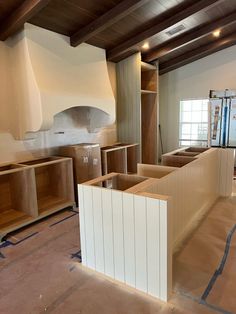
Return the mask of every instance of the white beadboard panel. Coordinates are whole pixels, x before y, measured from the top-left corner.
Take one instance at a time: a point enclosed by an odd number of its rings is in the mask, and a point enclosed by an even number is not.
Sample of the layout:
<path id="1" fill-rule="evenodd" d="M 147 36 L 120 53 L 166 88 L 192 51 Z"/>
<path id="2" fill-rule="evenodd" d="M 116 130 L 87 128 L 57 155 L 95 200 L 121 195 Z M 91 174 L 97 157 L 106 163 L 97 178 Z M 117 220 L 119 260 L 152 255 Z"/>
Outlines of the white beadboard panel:
<path id="1" fill-rule="evenodd" d="M 146 198 L 147 208 L 147 286 L 148 284 L 147 290 L 148 294 L 155 296 L 160 296 L 160 235 L 160 201 L 155 199 L 150 198 Z"/>
<path id="2" fill-rule="evenodd" d="M 79 190 L 80 204 L 80 226 L 82 257 L 82 263 L 87 266 L 138 289 L 163 300 L 167 301 L 171 293 L 172 281 L 172 253 L 197 225 L 203 216 L 220 195 L 228 193 L 232 182 L 232 174 L 233 154 L 231 150 L 210 149 L 194 161 L 158 180 L 154 180 L 152 184 L 144 185 L 139 192 L 148 192 L 140 195 L 93 186 L 81 185 Z M 167 199 L 164 195 L 171 196 Z"/>
<path id="3" fill-rule="evenodd" d="M 173 240 L 173 247 L 175 251 L 182 242 L 189 234 L 198 223 L 200 218 L 202 217 L 213 204 L 220 195 L 219 190 L 219 183 L 222 181 L 227 182 L 225 178 L 220 179 L 220 169 L 223 169 L 219 165 L 220 158 L 219 149 L 211 149 L 201 154 L 201 157 L 177 170 L 158 180 L 150 187 L 148 187 L 144 190 L 147 192 L 171 196 L 172 202 Z"/>
<path id="4" fill-rule="evenodd" d="M 124 266 L 125 268 L 124 262 L 125 264 L 124 249 L 124 243 L 123 222 L 123 203 L 122 192 L 118 191 L 112 191 L 112 197 L 113 219 L 113 225 L 114 247 L 114 278 L 122 282 L 126 281 L 125 280 L 125 271 Z"/>
<path id="5" fill-rule="evenodd" d="M 171 259 L 172 253 L 170 243 L 171 226 L 169 216 L 169 201 L 165 201 L 154 198 L 118 191 L 103 188 L 84 184 L 80 186 L 80 190 L 79 194 L 81 207 L 82 218 L 80 221 L 82 237 L 85 245 L 82 245 L 82 263 L 87 266 L 139 290 L 166 301 L 170 293 L 172 276 L 171 271 Z M 85 253 L 86 259 L 83 258 Z"/>
<path id="6" fill-rule="evenodd" d="M 82 263 L 85 265 L 87 265 L 87 258 L 86 249 L 86 245 L 85 228 L 85 217 L 84 213 L 86 209 L 87 205 L 87 202 L 84 203 L 83 191 L 84 187 L 83 185 L 78 185 L 78 190 L 79 200 L 79 211 L 80 229 L 80 241 L 82 260 L 83 258 Z"/>
<path id="7" fill-rule="evenodd" d="M 84 185 L 83 188 L 84 211 L 85 223 L 85 228 L 86 248 L 86 265 L 90 268 L 94 269 L 96 268 L 95 263 L 95 254 L 94 233 L 94 218 L 93 205 L 92 192 L 92 188 L 93 187 Z"/>
<path id="8" fill-rule="evenodd" d="M 167 201 L 160 200 L 160 252 L 159 250 L 160 258 L 160 280 L 159 278 L 160 285 L 160 289 L 159 296 L 163 301 L 167 301 L 171 293 L 172 287 L 172 260 L 171 239 L 171 228 L 169 228 L 170 222 L 170 214 L 168 211 L 168 205 Z"/>
<path id="9" fill-rule="evenodd" d="M 112 191 L 108 189 L 102 189 L 102 201 L 103 217 L 104 239 L 104 248 L 105 270 L 105 274 L 113 278 L 114 278 L 114 253 L 113 232 L 113 220 L 112 199 Z"/>
<path id="10" fill-rule="evenodd" d="M 94 187 L 92 189 L 93 206 L 94 214 L 94 233 L 95 253 L 95 259 L 96 271 L 104 273 L 105 269 L 104 256 L 104 248 L 103 221 L 103 217 L 102 196 L 102 191 L 100 188 Z"/>
<path id="11" fill-rule="evenodd" d="M 125 283 L 133 287 L 135 287 L 136 284 L 135 279 L 136 272 L 135 267 L 135 241 L 134 220 L 135 220 L 134 213 L 134 199 L 133 201 L 134 196 L 132 194 L 124 193 L 123 194 L 123 212 L 124 234 L 124 245 L 125 267 Z"/>
<path id="12" fill-rule="evenodd" d="M 147 213 L 146 204 L 146 199 L 142 196 L 138 196 L 134 195 L 134 219 L 135 241 L 135 255 L 136 283 L 136 288 L 142 291 L 147 292 L 147 222 L 146 211 Z"/>

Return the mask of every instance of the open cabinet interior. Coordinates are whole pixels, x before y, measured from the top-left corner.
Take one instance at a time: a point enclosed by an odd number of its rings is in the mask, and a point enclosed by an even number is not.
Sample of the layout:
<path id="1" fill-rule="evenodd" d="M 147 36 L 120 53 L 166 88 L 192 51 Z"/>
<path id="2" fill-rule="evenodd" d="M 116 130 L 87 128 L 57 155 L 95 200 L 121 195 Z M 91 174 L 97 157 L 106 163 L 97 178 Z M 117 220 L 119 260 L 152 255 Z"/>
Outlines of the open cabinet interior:
<path id="1" fill-rule="evenodd" d="M 177 150 L 173 152 L 167 153 L 162 155 L 162 165 L 164 166 L 177 167 L 182 167 L 191 162 L 195 160 L 202 154 L 208 151 L 209 149 L 210 148 L 202 147 L 191 147 L 184 149 L 182 148 Z"/>
<path id="2" fill-rule="evenodd" d="M 107 174 L 111 172 L 135 174 L 137 173 L 137 165 L 139 158 L 139 144 L 135 143 L 125 143 L 121 142 L 123 143 L 116 143 L 110 146 L 102 147 L 101 149 L 102 165 L 103 175 Z"/>
<path id="3" fill-rule="evenodd" d="M 142 146 L 142 163 L 151 164 L 156 164 L 157 160 L 157 116 L 156 95 L 154 94 L 143 94 L 141 97 L 141 124 Z"/>
<path id="4" fill-rule="evenodd" d="M 142 153 L 142 163 L 151 164 L 157 164 L 157 136 L 158 128 L 157 95 L 157 72 L 156 68 L 152 65 L 142 62 L 141 65 L 141 131 Z"/>
<path id="5" fill-rule="evenodd" d="M 73 184 L 72 161 L 70 158 L 48 157 L 19 163 L 0 166 L 0 238 L 2 238 L 8 233 L 59 210 L 69 206 L 73 206 L 75 202 L 74 197 Z"/>
<path id="6" fill-rule="evenodd" d="M 90 181 L 86 183 L 95 186 L 102 187 L 115 190 L 124 191 L 130 190 L 132 188 L 147 180 L 148 178 L 140 176 L 135 175 L 129 176 L 131 175 L 123 174 L 111 173 L 107 175 L 102 177 L 96 178 L 93 183 L 93 181 Z"/>
<path id="7" fill-rule="evenodd" d="M 36 191 L 34 177 L 34 173 L 33 169 L 24 169 L 15 165 L 11 165 L 7 166 L 1 167 L 0 172 L 0 229 L 2 233 L 5 230 L 12 229 L 18 225 L 24 224 L 28 222 L 32 219 L 37 216 L 37 205 L 35 197 L 36 195 Z M 19 172 L 19 168 L 23 170 Z"/>
<path id="8" fill-rule="evenodd" d="M 46 212 L 50 212 L 55 210 L 59 208 L 63 208 L 71 205 L 74 200 L 71 169 L 72 165 L 65 159 L 56 159 L 50 156 L 49 158 L 26 162 L 25 161 L 24 165 L 31 165 L 34 167 L 37 196 L 38 210 L 39 215 L 43 215 Z"/>
<path id="9" fill-rule="evenodd" d="M 112 172 L 122 173 L 126 173 L 127 169 L 126 160 L 126 151 L 125 147 L 107 146 L 101 148 L 102 164 L 103 174 L 106 174 Z"/>
<path id="10" fill-rule="evenodd" d="M 133 174 L 137 173 L 137 167 L 139 152 L 139 144 L 135 143 L 134 144 L 130 143 L 117 143 L 113 146 L 120 147 L 125 147 L 126 151 L 126 164 L 127 162 L 126 168 L 128 174 Z M 113 172 L 115 172 L 114 170 Z"/>

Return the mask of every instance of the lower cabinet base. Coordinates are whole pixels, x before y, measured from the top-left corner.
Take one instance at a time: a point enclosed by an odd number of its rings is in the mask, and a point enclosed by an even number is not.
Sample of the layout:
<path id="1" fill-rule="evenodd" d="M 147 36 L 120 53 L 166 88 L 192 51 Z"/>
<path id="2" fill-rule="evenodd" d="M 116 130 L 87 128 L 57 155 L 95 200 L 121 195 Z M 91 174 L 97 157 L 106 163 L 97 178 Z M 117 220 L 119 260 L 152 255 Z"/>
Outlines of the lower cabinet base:
<path id="1" fill-rule="evenodd" d="M 24 227 L 28 225 L 55 213 L 66 208 L 70 207 L 75 208 L 75 203 L 73 202 L 62 202 L 62 203 L 53 206 L 53 207 L 49 208 L 41 213 L 38 217 L 32 217 L 28 215 L 23 212 L 12 209 L 6 211 L 2 213 L 1 212 L 0 227 L 0 242 L 10 233 L 14 231 Z"/>
<path id="2" fill-rule="evenodd" d="M 70 206 L 75 206 L 75 201 L 73 185 L 72 159 L 53 156 L 49 157 L 30 160 L 8 165 L 0 166 L 0 240 L 9 233 L 16 230 L 56 212 Z"/>

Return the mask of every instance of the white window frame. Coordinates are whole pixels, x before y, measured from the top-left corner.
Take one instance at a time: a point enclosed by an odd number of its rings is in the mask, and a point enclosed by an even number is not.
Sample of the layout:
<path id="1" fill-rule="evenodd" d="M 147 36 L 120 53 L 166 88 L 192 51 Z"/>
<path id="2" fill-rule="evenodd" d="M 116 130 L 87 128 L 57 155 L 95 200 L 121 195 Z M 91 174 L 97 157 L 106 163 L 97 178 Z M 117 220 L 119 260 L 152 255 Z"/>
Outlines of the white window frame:
<path id="1" fill-rule="evenodd" d="M 207 122 L 198 121 L 198 122 L 191 122 L 182 121 L 182 111 L 183 113 L 182 107 L 182 103 L 186 101 L 186 102 L 189 101 L 207 101 L 207 103 L 209 103 L 209 99 L 205 97 L 201 97 L 203 98 L 182 99 L 179 102 L 179 135 L 178 137 L 179 147 L 192 146 L 202 146 L 204 147 L 208 145 L 208 137 L 209 127 L 208 120 L 207 118 Z M 192 139 L 184 138 L 181 133 L 182 133 L 182 125 L 184 124 L 189 124 L 193 125 L 196 124 L 200 125 L 199 124 L 207 125 L 207 132 L 206 139 Z M 191 112 L 192 114 L 193 110 L 192 110 L 188 112 Z M 187 142 L 187 144 L 184 144 L 184 142 Z M 209 117 L 209 113 L 208 111 L 208 115 Z M 196 143 L 197 141 L 197 145 Z"/>

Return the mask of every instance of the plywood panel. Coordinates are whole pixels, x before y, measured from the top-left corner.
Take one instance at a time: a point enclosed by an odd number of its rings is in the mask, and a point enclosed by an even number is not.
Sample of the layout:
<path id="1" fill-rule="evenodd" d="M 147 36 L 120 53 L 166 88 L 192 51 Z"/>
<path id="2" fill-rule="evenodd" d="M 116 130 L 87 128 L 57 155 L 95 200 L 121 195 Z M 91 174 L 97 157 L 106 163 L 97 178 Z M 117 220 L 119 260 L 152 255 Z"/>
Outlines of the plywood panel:
<path id="1" fill-rule="evenodd" d="M 141 121 L 142 155 L 142 162 L 149 164 L 157 164 L 157 134 L 158 130 L 157 117 L 158 113 L 157 112 L 157 94 L 143 94 L 141 98 Z"/>
<path id="2" fill-rule="evenodd" d="M 161 178 L 178 169 L 177 167 L 159 166 L 155 165 L 143 164 L 138 164 L 137 169 L 137 174 L 141 176 L 144 176 L 153 178 L 157 178 L 157 179 Z"/>
<path id="3" fill-rule="evenodd" d="M 103 175 L 107 174 L 111 172 L 123 173 L 127 173 L 127 153 L 126 148 L 122 147 L 108 146 L 104 147 L 103 146 L 101 150 L 102 160 L 102 169 Z"/>

